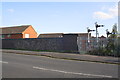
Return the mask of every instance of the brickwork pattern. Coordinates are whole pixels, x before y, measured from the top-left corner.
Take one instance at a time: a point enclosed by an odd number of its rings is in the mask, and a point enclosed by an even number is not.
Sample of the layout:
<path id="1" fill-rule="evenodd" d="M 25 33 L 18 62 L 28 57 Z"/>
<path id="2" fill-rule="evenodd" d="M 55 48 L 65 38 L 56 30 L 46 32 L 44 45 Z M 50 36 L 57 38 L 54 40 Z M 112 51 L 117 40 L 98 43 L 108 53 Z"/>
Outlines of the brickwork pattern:
<path id="1" fill-rule="evenodd" d="M 52 51 L 67 52 L 78 52 L 77 41 L 77 36 L 75 35 L 68 35 L 70 36 L 65 36 L 61 38 L 35 38 L 21 39 L 3 39 L 2 42 L 2 48 L 4 49 L 8 49 L 6 48 L 11 49 L 9 48 L 15 49 L 19 49 L 34 50 L 45 50 Z"/>

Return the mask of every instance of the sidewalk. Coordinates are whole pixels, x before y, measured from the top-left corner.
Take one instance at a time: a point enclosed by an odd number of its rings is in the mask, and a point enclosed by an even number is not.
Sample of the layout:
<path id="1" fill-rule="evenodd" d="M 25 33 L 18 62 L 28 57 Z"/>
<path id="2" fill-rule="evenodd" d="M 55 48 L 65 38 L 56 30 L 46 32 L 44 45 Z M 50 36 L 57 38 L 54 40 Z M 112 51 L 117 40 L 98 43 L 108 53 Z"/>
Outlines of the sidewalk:
<path id="1" fill-rule="evenodd" d="M 25 54 L 30 55 L 37 55 L 50 57 L 62 59 L 76 60 L 83 61 L 98 62 L 104 63 L 119 64 L 120 63 L 120 59 L 119 61 L 118 58 L 112 57 L 108 57 L 98 56 L 83 54 L 76 54 L 66 53 L 52 52 L 42 52 L 32 51 L 18 50 L 3 49 L 2 48 L 2 52 L 9 53 Z"/>

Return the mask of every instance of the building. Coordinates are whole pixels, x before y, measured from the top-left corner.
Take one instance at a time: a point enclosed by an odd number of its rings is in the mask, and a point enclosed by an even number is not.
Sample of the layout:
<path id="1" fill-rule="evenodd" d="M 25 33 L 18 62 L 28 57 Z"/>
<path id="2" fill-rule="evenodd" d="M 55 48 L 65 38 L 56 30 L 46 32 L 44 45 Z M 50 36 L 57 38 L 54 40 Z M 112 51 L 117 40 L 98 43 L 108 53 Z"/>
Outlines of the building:
<path id="1" fill-rule="evenodd" d="M 64 38 L 64 43 L 65 43 L 64 47 L 67 51 L 68 49 L 66 48 L 70 47 L 69 44 L 71 44 L 71 45 L 76 43 L 77 46 L 80 53 L 83 52 L 87 51 L 87 48 L 88 44 L 87 46 L 88 38 L 88 33 L 49 33 L 47 34 L 41 34 L 37 37 L 40 38 Z M 89 37 L 91 37 L 91 33 L 90 32 Z M 71 50 L 72 48 L 74 46 L 71 46 Z"/>
<path id="2" fill-rule="evenodd" d="M 88 49 L 89 50 L 95 50 L 97 48 L 102 48 L 106 46 L 107 46 L 107 38 L 102 35 L 101 37 L 98 37 L 98 42 L 96 41 L 96 37 L 93 37 L 93 35 L 90 39 L 90 43 Z"/>
<path id="3" fill-rule="evenodd" d="M 80 53 L 85 53 L 87 51 L 88 47 L 88 33 L 78 33 L 77 41 L 78 47 Z M 89 37 L 91 37 L 91 33 L 89 33 Z"/>
<path id="4" fill-rule="evenodd" d="M 27 38 L 37 38 L 37 33 L 31 25 L 23 25 L 19 26 L 7 27 L 0 28 L 1 33 L 0 34 L 0 38 L 3 39 L 14 39 Z"/>
<path id="5" fill-rule="evenodd" d="M 63 37 L 63 33 L 48 33 L 46 34 L 41 34 L 37 37 L 40 38 L 56 38 Z"/>
<path id="6" fill-rule="evenodd" d="M 84 38 L 88 37 L 88 33 L 48 33 L 44 34 L 40 34 L 38 37 L 39 38 L 55 38 L 64 37 L 64 35 L 70 35 L 75 36 L 73 35 L 78 35 L 78 37 L 80 37 Z M 91 37 L 91 34 L 90 35 Z"/>

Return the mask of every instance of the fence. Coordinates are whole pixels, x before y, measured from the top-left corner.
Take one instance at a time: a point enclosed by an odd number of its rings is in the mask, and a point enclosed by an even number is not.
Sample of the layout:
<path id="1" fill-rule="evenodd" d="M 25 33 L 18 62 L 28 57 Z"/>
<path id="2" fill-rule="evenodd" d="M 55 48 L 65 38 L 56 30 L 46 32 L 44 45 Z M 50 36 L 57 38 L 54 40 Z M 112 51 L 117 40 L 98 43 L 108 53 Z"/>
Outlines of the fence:
<path id="1" fill-rule="evenodd" d="M 64 37 L 56 38 L 43 38 L 27 39 L 3 39 L 2 42 L 2 48 L 9 49 L 19 49 L 34 50 L 38 50 L 51 51 L 64 52 L 68 52 L 84 54 L 88 54 L 104 56 L 120 56 L 120 41 L 119 37 L 118 39 L 103 38 L 99 38 L 98 42 L 96 42 L 96 38 L 90 38 L 90 42 L 88 44 L 88 40 L 87 37 L 78 37 L 78 35 L 64 35 Z"/>
<path id="2" fill-rule="evenodd" d="M 98 42 L 97 42 L 96 38 L 90 38 L 89 42 L 88 43 L 88 39 L 84 37 L 77 37 L 77 39 L 78 49 L 81 54 L 85 54 L 85 53 L 94 55 L 105 56 L 116 56 L 114 57 L 120 56 L 120 39 L 118 38 L 119 39 L 115 38 L 117 39 L 113 38 L 100 38 L 99 37 Z"/>
<path id="3" fill-rule="evenodd" d="M 39 38 L 29 39 L 31 38 L 27 39 L 3 39 L 2 42 L 2 48 L 5 49 L 19 49 L 32 50 L 36 50 L 51 51 L 66 52 L 78 53 L 78 51 L 77 42 L 76 42 L 77 40 L 75 34 L 74 36 L 68 35 L 66 36 L 65 34 L 64 37 L 60 38 Z"/>

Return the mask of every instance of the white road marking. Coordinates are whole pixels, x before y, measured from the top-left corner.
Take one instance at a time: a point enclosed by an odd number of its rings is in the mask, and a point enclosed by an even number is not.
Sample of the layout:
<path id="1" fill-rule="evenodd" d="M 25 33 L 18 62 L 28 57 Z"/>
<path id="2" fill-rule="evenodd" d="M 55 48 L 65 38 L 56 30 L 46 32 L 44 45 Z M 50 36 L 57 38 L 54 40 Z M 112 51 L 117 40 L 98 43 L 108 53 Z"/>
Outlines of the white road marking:
<path id="1" fill-rule="evenodd" d="M 62 71 L 60 70 L 49 69 L 38 67 L 33 66 L 34 69 L 45 70 L 56 72 L 64 73 L 69 74 L 84 75 L 85 76 L 92 76 L 101 77 L 112 78 L 112 76 L 102 75 L 90 74 L 81 73 L 73 72 Z"/>
<path id="2" fill-rule="evenodd" d="M 29 55 L 22 55 L 25 56 L 31 56 Z"/>
<path id="3" fill-rule="evenodd" d="M 2 61 L 0 61 L 0 63 L 3 63 L 8 64 L 8 62 Z"/>

